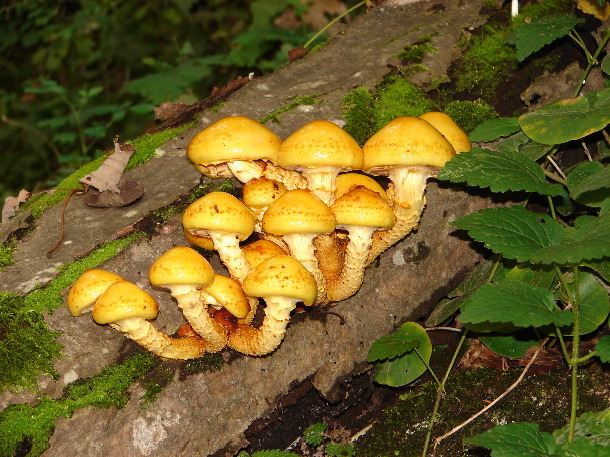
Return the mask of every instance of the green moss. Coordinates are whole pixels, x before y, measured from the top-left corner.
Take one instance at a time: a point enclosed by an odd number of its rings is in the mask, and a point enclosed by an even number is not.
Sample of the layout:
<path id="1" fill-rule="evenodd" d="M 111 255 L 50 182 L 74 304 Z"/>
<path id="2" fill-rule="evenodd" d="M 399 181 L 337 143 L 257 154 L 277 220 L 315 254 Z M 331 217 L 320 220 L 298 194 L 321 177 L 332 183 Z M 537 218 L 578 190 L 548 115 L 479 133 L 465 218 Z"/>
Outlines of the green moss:
<path id="1" fill-rule="evenodd" d="M 493 107 L 482 101 L 452 101 L 445 107 L 444 112 L 448 115 L 468 134 L 469 134 L 480 124 L 485 121 L 499 117 L 499 115 Z"/>
<path id="2" fill-rule="evenodd" d="M 48 441 L 52 434 L 56 419 L 60 417 L 70 418 L 75 410 L 88 406 L 93 406 L 101 408 L 120 408 L 126 405 L 129 399 L 128 388 L 133 382 L 155 367 L 159 363 L 157 358 L 147 352 L 140 352 L 131 356 L 121 363 L 106 368 L 99 374 L 90 378 L 78 381 L 68 387 L 62 397 L 56 400 L 44 398 L 35 406 L 23 404 L 10 405 L 0 413 L 0 456 L 9 456 L 19 455 L 31 457 L 38 456 L 48 448 Z"/>
<path id="3" fill-rule="evenodd" d="M 226 363 L 223 357 L 220 353 L 210 353 L 208 354 L 204 354 L 201 358 L 187 360 L 181 369 L 182 375 L 188 375 L 205 372 L 216 371 L 220 370 Z M 236 352 L 230 357 L 236 357 Z"/>
<path id="4" fill-rule="evenodd" d="M 421 38 L 413 44 L 405 46 L 402 50 L 398 52 L 395 56 L 401 59 L 403 63 L 408 64 L 421 63 L 425 55 L 430 52 L 438 52 L 430 43 L 432 38 L 431 36 L 426 36 Z"/>
<path id="5" fill-rule="evenodd" d="M 288 104 L 279 108 L 257 120 L 262 124 L 271 121 L 275 123 L 281 123 L 281 119 L 280 114 L 287 112 L 301 105 L 312 105 L 320 103 L 316 95 L 312 95 L 308 96 L 298 96 L 292 97 L 288 100 L 293 100 Z"/>
<path id="6" fill-rule="evenodd" d="M 0 244 L 0 272 L 6 267 L 11 265 L 14 263 L 13 259 L 13 255 L 16 248 L 17 242 L 15 238 L 9 238 L 9 239 Z"/>
<path id="7" fill-rule="evenodd" d="M 374 103 L 375 99 L 373 93 L 369 91 L 366 87 L 359 87 L 345 94 L 342 100 L 343 117 L 346 121 L 345 129 L 361 146 L 374 132 L 373 121 L 374 115 Z"/>

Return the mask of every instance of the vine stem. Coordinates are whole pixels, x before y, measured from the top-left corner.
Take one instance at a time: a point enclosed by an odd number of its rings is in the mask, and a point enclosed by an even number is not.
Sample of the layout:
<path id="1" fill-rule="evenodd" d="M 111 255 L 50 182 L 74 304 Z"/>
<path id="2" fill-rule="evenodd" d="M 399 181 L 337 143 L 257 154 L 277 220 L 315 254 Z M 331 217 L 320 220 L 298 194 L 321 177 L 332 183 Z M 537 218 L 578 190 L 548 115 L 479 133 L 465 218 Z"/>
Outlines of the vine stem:
<path id="1" fill-rule="evenodd" d="M 574 294 L 572 306 L 574 317 L 572 357 L 569 362 L 572 367 L 572 373 L 571 386 L 572 390 L 571 395 L 571 409 L 568 439 L 569 443 L 574 441 L 577 412 L 578 400 L 578 381 L 577 377 L 580 352 L 579 323 L 580 319 L 579 312 L 580 297 L 579 290 L 579 271 L 577 266 L 573 266 L 574 282 Z"/>
<path id="2" fill-rule="evenodd" d="M 332 20 L 325 26 L 320 30 L 309 40 L 302 46 L 307 49 L 319 36 L 327 30 L 338 21 L 349 14 L 356 9 L 364 5 L 369 5 L 371 0 L 365 0 L 358 3 L 343 13 Z"/>
<path id="3" fill-rule="evenodd" d="M 571 33 L 569 35 L 584 51 L 587 57 L 588 64 L 586 69 L 581 80 L 574 93 L 573 97 L 577 97 L 589 74 L 592 68 L 597 62 L 597 60 L 601 52 L 605 47 L 607 43 L 610 38 L 610 30 L 605 32 L 606 33 L 598 47 L 593 55 L 591 56 L 586 48 L 583 41 L 575 31 L 575 35 Z"/>

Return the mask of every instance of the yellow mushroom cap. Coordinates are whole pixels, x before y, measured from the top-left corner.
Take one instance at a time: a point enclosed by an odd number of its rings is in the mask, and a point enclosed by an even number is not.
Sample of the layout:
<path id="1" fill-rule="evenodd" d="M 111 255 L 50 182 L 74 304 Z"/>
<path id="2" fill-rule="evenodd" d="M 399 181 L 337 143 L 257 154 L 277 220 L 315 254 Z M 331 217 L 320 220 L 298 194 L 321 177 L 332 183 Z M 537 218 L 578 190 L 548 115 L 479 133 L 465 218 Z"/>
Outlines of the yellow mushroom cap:
<path id="1" fill-rule="evenodd" d="M 428 112 L 418 117 L 424 119 L 437 129 L 452 145 L 457 153 L 471 151 L 472 146 L 468 136 L 449 115 L 441 112 Z"/>
<path id="2" fill-rule="evenodd" d="M 243 203 L 248 207 L 255 208 L 263 208 L 270 205 L 282 195 L 288 191 L 286 187 L 283 183 L 262 177 L 260 178 L 253 179 L 243 185 L 242 194 Z"/>
<path id="3" fill-rule="evenodd" d="M 242 247 L 242 251 L 247 261 L 252 269 L 256 268 L 261 263 L 271 257 L 278 255 L 286 255 L 287 253 L 279 245 L 269 240 L 261 239 L 251 243 L 250 243 Z"/>
<path id="4" fill-rule="evenodd" d="M 183 231 L 186 239 L 190 243 L 198 247 L 200 247 L 206 250 L 212 251 L 215 249 L 214 246 L 213 241 L 210 237 L 194 234 L 185 229 Z"/>
<path id="5" fill-rule="evenodd" d="M 293 257 L 286 255 L 279 255 L 268 259 L 259 265 L 244 279 L 243 286 L 244 292 L 250 296 L 263 298 L 268 297 L 286 297 L 298 299 L 308 306 L 313 304 L 317 295 L 317 287 L 314 277 L 303 266 L 300 262 Z"/>
<path id="6" fill-rule="evenodd" d="M 357 186 L 363 186 L 377 193 L 387 200 L 387 196 L 385 191 L 381 185 L 371 177 L 360 173 L 345 173 L 337 176 L 336 183 L 335 198 L 337 199 Z"/>
<path id="7" fill-rule="evenodd" d="M 111 284 L 124 280 L 124 278 L 114 273 L 102 270 L 92 269 L 84 272 L 71 287 L 66 300 L 66 304 L 70 312 L 74 316 L 79 316 L 95 303 L 99 296 L 106 291 Z"/>
<path id="8" fill-rule="evenodd" d="M 285 168 L 302 170 L 332 166 L 344 169 L 361 169 L 362 163 L 362 150 L 356 141 L 340 127 L 333 123 L 325 120 L 316 120 L 305 125 L 290 135 L 282 144 L 278 152 L 277 163 Z"/>
<path id="9" fill-rule="evenodd" d="M 184 229 L 189 230 L 206 230 L 223 233 L 236 233 L 241 241 L 250 236 L 254 230 L 255 218 L 251 212 L 239 199 L 228 193 L 216 191 L 212 192 L 197 200 L 188 206 L 183 214 L 182 220 Z"/>
<path id="10" fill-rule="evenodd" d="M 455 150 L 451 144 L 438 130 L 425 120 L 415 117 L 401 117 L 393 120 L 373 135 L 363 146 L 364 157 L 363 166 L 364 171 L 371 174 L 386 174 L 391 167 L 416 166 L 441 167 L 455 155 Z"/>
<path id="11" fill-rule="evenodd" d="M 186 285 L 201 286 L 209 286 L 214 280 L 215 273 L 206 259 L 193 249 L 188 247 L 179 246 L 170 249 L 158 258 L 151 266 L 149 270 L 149 281 L 154 286 Z"/>
<path id="12" fill-rule="evenodd" d="M 267 209 L 263 217 L 262 224 L 263 230 L 268 233 L 276 235 L 282 235 L 294 233 L 330 233 L 334 230 L 336 225 L 334 216 L 326 204 L 325 204 L 309 190 L 301 189 L 296 189 L 287 192 L 283 195 L 271 205 Z"/>
<path id="13" fill-rule="evenodd" d="M 330 209 L 335 216 L 337 223 L 337 227 L 352 226 L 356 226 L 373 227 L 381 229 L 391 228 L 395 222 L 395 218 L 392 209 L 387 202 L 377 193 L 369 189 L 362 186 L 358 186 L 345 194 L 334 202 Z"/>
<path id="14" fill-rule="evenodd" d="M 127 281 L 120 281 L 110 285 L 106 291 L 98 298 L 94 306 L 93 313 L 93 319 L 99 324 L 107 324 L 131 318 L 154 319 L 158 313 L 158 305 L 154 298 L 134 284 Z"/>
<path id="15" fill-rule="evenodd" d="M 212 283 L 203 290 L 216 299 L 216 301 L 226 309 L 234 316 L 238 318 L 244 318 L 250 310 L 248 299 L 240 284 L 232 278 L 216 274 Z"/>
<path id="16" fill-rule="evenodd" d="M 230 161 L 244 161 L 264 159 L 272 161 L 276 160 L 278 150 L 281 144 L 281 139 L 273 132 L 255 120 L 242 116 L 228 116 L 212 124 L 194 136 L 187 147 L 187 155 L 192 162 L 198 165 L 205 165 Z"/>

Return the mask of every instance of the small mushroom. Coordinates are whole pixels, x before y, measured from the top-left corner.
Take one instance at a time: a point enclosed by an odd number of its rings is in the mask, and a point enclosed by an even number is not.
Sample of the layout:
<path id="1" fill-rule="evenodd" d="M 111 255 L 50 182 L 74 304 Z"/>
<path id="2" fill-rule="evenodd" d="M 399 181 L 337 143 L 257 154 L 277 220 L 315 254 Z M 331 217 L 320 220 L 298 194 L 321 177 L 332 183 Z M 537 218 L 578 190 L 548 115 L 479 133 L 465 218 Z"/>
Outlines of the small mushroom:
<path id="1" fill-rule="evenodd" d="M 362 150 L 356 141 L 346 132 L 334 123 L 324 120 L 316 120 L 305 125 L 290 135 L 282 144 L 278 152 L 277 164 L 285 168 L 302 172 L 307 180 L 307 188 L 311 191 L 326 204 L 330 205 L 334 200 L 335 183 L 336 177 L 340 172 L 348 170 L 361 169 L 363 156 Z"/>
<path id="2" fill-rule="evenodd" d="M 73 316 L 79 316 L 84 313 L 91 312 L 95 302 L 101 294 L 105 292 L 110 285 L 116 282 L 125 280 L 124 278 L 114 273 L 97 269 L 91 269 L 85 271 L 75 282 L 72 286 L 69 292 L 66 300 L 66 304 L 70 312 Z"/>
<path id="3" fill-rule="evenodd" d="M 295 308 L 297 303 L 302 302 L 307 306 L 311 306 L 316 298 L 316 283 L 312 275 L 293 257 L 285 255 L 278 255 L 270 258 L 257 266 L 244 280 L 244 292 L 250 296 L 264 298 L 266 303 L 265 316 L 260 327 L 256 328 L 246 325 L 238 325 L 237 329 L 229 335 L 228 345 L 232 348 L 245 354 L 258 356 L 270 353 L 277 348 L 283 339 L 290 317 L 291 311 Z"/>
<path id="4" fill-rule="evenodd" d="M 471 152 L 472 146 L 469 137 L 450 116 L 442 112 L 435 112 L 422 113 L 419 118 L 424 119 L 437 129 L 452 145 L 457 153 L 466 152 Z"/>
<path id="5" fill-rule="evenodd" d="M 326 286 L 324 276 L 319 268 L 313 241 L 320 234 L 327 234 L 333 232 L 336 224 L 334 216 L 326 204 L 325 204 L 309 190 L 298 189 L 287 192 L 274 202 L 266 211 L 262 221 L 263 231 L 272 235 L 281 236 L 288 246 L 291 255 L 297 259 L 314 277 L 318 286 L 318 302 L 323 304 L 326 294 Z"/>
<path id="6" fill-rule="evenodd" d="M 359 186 L 363 186 L 377 193 L 387 201 L 388 199 L 385 191 L 381 185 L 373 178 L 367 175 L 359 173 L 344 173 L 337 176 L 336 181 L 335 199 L 338 199 L 346 193 Z"/>
<path id="7" fill-rule="evenodd" d="M 149 270 L 149 281 L 154 286 L 168 289 L 177 302 L 187 320 L 195 332 L 209 343 L 206 352 L 217 352 L 226 346 L 227 338 L 227 333 L 223 326 L 210 316 L 207 304 L 201 301 L 199 289 L 210 286 L 214 282 L 215 273 L 206 259 L 193 249 L 188 247 L 178 246 L 169 250 L 159 257 L 151 266 Z"/>
<path id="8" fill-rule="evenodd" d="M 252 211 L 256 220 L 255 229 L 256 233 L 261 231 L 261 224 L 262 218 L 268 206 L 276 200 L 282 195 L 288 191 L 285 185 L 280 182 L 262 177 L 253 179 L 246 183 L 242 189 L 242 200 L 245 206 Z"/>
<path id="9" fill-rule="evenodd" d="M 425 205 L 424 193 L 428 177 L 434 176 L 442 166 L 455 155 L 455 150 L 451 144 L 438 130 L 425 120 L 415 117 L 400 117 L 390 122 L 371 137 L 363 147 L 363 169 L 367 174 L 388 176 L 392 184 L 391 192 L 396 222 L 392 229 L 378 232 L 374 235 L 373 243 L 368 258 L 369 263 L 390 246 L 394 244 L 418 226 L 421 213 Z"/>
<path id="10" fill-rule="evenodd" d="M 360 287 L 363 282 L 367 256 L 372 242 L 374 231 L 392 228 L 395 221 L 392 209 L 386 201 L 376 192 L 362 186 L 358 186 L 337 199 L 330 208 L 335 216 L 337 224 L 337 229 L 343 229 L 347 231 L 349 240 L 345 252 L 344 264 L 339 278 L 331 278 L 327 280 L 327 300 L 333 302 L 343 300 L 353 295 Z"/>
<path id="11" fill-rule="evenodd" d="M 255 222 L 254 216 L 242 202 L 230 194 L 216 191 L 208 194 L 189 205 L 183 214 L 182 220 L 184 229 L 195 235 L 208 237 L 212 239 L 215 248 L 231 276 L 241 282 L 251 269 L 246 261 L 240 248 L 239 243 L 247 238 L 253 233 Z"/>
<path id="12" fill-rule="evenodd" d="M 215 273 L 213 282 L 199 291 L 200 296 L 202 301 L 219 311 L 225 309 L 237 320 L 241 323 L 250 323 L 255 312 L 258 299 L 249 299 L 244 292 L 239 282 L 232 278 Z"/>
<path id="13" fill-rule="evenodd" d="M 158 314 L 158 305 L 154 298 L 134 284 L 127 281 L 119 281 L 110 285 L 106 291 L 96 300 L 93 310 L 93 318 L 99 324 L 107 324 L 122 333 L 127 337 L 160 357 L 176 359 L 188 359 L 200 357 L 206 352 L 208 344 L 203 338 L 194 337 L 173 338 L 157 329 L 148 319 L 155 319 Z"/>
<path id="14" fill-rule="evenodd" d="M 261 263 L 271 257 L 278 255 L 285 255 L 288 253 L 281 247 L 272 241 L 265 239 L 261 239 L 243 246 L 242 249 L 247 261 L 253 270 L 255 268 Z"/>

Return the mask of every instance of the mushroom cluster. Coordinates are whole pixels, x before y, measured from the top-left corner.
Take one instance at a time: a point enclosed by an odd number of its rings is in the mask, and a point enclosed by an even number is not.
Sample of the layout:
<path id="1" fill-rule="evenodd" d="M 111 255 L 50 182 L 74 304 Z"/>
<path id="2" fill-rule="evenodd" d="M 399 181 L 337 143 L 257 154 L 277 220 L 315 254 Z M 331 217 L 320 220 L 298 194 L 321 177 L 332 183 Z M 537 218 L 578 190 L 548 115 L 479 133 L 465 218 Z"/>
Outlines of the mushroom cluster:
<path id="1" fill-rule="evenodd" d="M 96 323 L 107 324 L 161 357 L 183 359 L 193 358 L 228 347 L 249 355 L 263 355 L 274 351 L 282 341 L 293 310 L 298 304 L 328 306 L 356 294 L 363 282 L 365 269 L 378 255 L 417 228 L 425 203 L 425 184 L 455 153 L 470 151 L 471 146 L 467 136 L 448 115 L 431 111 L 419 117 L 403 117 L 393 120 L 375 134 L 361 147 L 349 134 L 332 122 L 319 120 L 306 124 L 283 141 L 262 124 L 243 116 L 232 116 L 221 119 L 195 135 L 188 145 L 187 155 L 201 173 L 209 177 L 234 177 L 243 183 L 242 200 L 224 192 L 211 192 L 188 206 L 182 216 L 184 235 L 191 245 L 217 252 L 229 275 L 216 274 L 205 258 L 195 249 L 183 246 L 174 247 L 159 257 L 149 269 L 149 281 L 153 287 L 165 289 L 173 296 L 188 322 L 172 337 L 156 329 L 150 321 L 157 316 L 159 306 L 149 294 L 116 274 L 99 270 L 88 270 L 73 285 L 67 297 L 67 306 L 74 317 L 91 310 Z M 261 303 L 262 324 L 254 326 L 252 322 Z M 388 177 L 384 186 L 371 176 Z"/>

